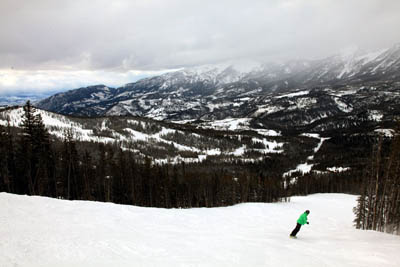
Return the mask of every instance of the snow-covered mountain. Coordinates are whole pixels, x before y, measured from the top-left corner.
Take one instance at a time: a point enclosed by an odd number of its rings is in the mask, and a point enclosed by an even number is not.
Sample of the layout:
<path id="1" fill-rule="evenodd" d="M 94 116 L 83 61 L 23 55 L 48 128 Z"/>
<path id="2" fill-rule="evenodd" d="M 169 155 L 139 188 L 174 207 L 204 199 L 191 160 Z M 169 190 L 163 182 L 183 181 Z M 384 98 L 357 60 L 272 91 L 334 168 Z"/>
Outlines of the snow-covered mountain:
<path id="1" fill-rule="evenodd" d="M 361 150 L 370 153 L 370 146 L 373 142 L 369 137 L 382 133 L 390 137 L 400 115 L 400 45 L 388 49 L 366 54 L 357 50 L 344 53 L 327 59 L 314 61 L 294 61 L 283 64 L 257 64 L 250 62 L 243 64 L 221 64 L 185 69 L 146 79 L 118 88 L 112 88 L 102 85 L 87 87 L 55 95 L 38 103 L 41 108 L 68 115 L 62 116 L 41 110 L 46 125 L 54 136 L 63 137 L 66 129 L 73 128 L 77 140 L 84 142 L 116 142 L 124 149 L 131 149 L 158 162 L 199 162 L 211 158 L 223 162 L 236 160 L 251 161 L 261 161 L 268 157 L 277 160 L 285 159 L 285 164 L 275 171 L 281 174 L 303 172 L 358 169 L 362 168 L 355 159 L 351 164 L 343 159 Z M 22 109 L 0 112 L 3 126 L 7 124 L 7 118 L 21 117 Z"/>
<path id="2" fill-rule="evenodd" d="M 380 106 L 384 110 L 377 110 L 383 121 L 390 112 L 388 120 L 392 120 L 393 107 L 399 101 L 400 71 L 400 45 L 396 45 L 391 48 L 369 53 L 363 53 L 358 50 L 349 51 L 322 60 L 294 61 L 278 64 L 260 64 L 252 62 L 230 63 L 189 68 L 146 79 L 117 88 L 110 88 L 103 85 L 92 86 L 57 94 L 39 102 L 37 106 L 43 109 L 67 115 L 84 116 L 134 115 L 169 121 L 196 120 L 219 120 L 229 118 L 241 118 L 250 117 L 261 118 L 259 123 L 263 123 L 273 115 L 291 112 L 298 110 L 296 115 L 288 115 L 294 118 L 294 126 L 311 124 L 322 119 L 328 119 L 335 115 L 355 117 L 359 116 L 370 117 L 365 107 Z M 275 118 L 268 124 L 276 124 L 277 128 L 287 127 L 278 121 L 292 121 L 291 117 Z M 285 95 L 293 96 L 289 100 Z M 318 128 L 326 128 L 326 124 Z"/>
<path id="3" fill-rule="evenodd" d="M 121 266 L 250 266 L 254 267 L 263 266 L 340 266 L 387 267 L 400 265 L 400 241 L 398 236 L 372 231 L 356 230 L 353 225 L 354 216 L 352 209 L 356 204 L 356 196 L 341 194 L 317 194 L 304 197 L 292 197 L 289 203 L 246 203 L 230 207 L 203 209 L 163 209 L 147 208 L 90 201 L 70 201 L 34 196 L 23 196 L 0 193 L 1 234 L 0 266 Z M 294 227 L 298 216 L 307 209 L 311 211 L 308 217 L 310 224 L 302 227 L 297 240 L 289 239 L 289 233 Z"/>
<path id="4" fill-rule="evenodd" d="M 344 127 L 342 131 L 330 131 L 326 129 L 319 129 L 320 135 L 314 121 L 308 127 L 301 125 L 274 130 L 279 122 L 272 123 L 274 119 L 278 120 L 284 116 L 273 115 L 282 111 L 295 125 L 296 121 L 292 107 L 285 110 L 256 110 L 262 114 L 270 114 L 270 118 L 261 116 L 257 117 L 237 118 L 189 123 L 185 122 L 175 123 L 159 121 L 141 117 L 123 116 L 85 118 L 62 115 L 38 109 L 35 112 L 40 114 L 44 124 L 54 139 L 64 140 L 68 133 L 84 147 L 97 147 L 99 143 L 109 144 L 120 149 L 134 152 L 138 160 L 149 158 L 155 163 L 164 164 L 213 162 L 215 164 L 229 164 L 233 162 L 252 163 L 271 161 L 268 165 L 269 171 L 295 181 L 297 175 L 312 173 L 320 175 L 347 172 L 355 176 L 365 166 L 365 156 L 371 152 L 371 146 L 378 134 L 382 134 L 387 137 L 392 137 L 394 133 L 394 122 L 382 120 L 386 115 L 376 110 L 370 110 L 359 118 L 344 117 L 338 114 L 336 120 L 323 118 L 320 120 L 327 120 L 325 125 L 334 124 L 341 120 L 342 124 L 335 127 Z M 6 127 L 10 126 L 18 132 L 21 126 L 24 113 L 23 108 L 0 108 L 0 126 Z M 285 105 L 301 106 L 307 105 L 313 93 L 305 91 L 276 96 L 274 106 Z M 348 106 L 336 99 L 332 104 L 349 113 L 353 107 Z M 315 110 L 310 109 L 310 116 L 314 113 L 324 117 Z M 262 125 L 271 125 L 271 128 L 266 128 Z M 289 119 L 281 124 L 289 123 Z"/>
<path id="5" fill-rule="evenodd" d="M 135 117 L 112 117 L 88 118 L 70 117 L 38 109 L 35 113 L 40 114 L 44 124 L 52 136 L 61 140 L 65 138 L 66 132 L 70 131 L 76 141 L 81 142 L 117 144 L 121 149 L 133 151 L 143 157 L 147 156 L 153 158 L 156 163 L 202 162 L 212 155 L 227 159 L 241 159 L 245 161 L 253 161 L 262 160 L 265 155 L 283 152 L 284 143 L 279 140 L 280 134 L 276 132 L 256 131 L 251 130 L 248 119 L 234 119 L 215 122 L 201 126 L 197 129 L 192 127 L 179 124 L 166 123 Z M 0 111 L 0 126 L 9 126 L 17 128 L 21 126 L 24 113 L 23 108 L 8 108 Z M 200 132 L 203 128 L 224 131 L 225 136 L 229 136 L 230 141 Z M 152 153 L 151 148 L 157 147 L 158 154 Z M 250 133 L 240 133 L 243 131 L 251 131 Z M 244 143 L 242 139 L 248 139 Z"/>

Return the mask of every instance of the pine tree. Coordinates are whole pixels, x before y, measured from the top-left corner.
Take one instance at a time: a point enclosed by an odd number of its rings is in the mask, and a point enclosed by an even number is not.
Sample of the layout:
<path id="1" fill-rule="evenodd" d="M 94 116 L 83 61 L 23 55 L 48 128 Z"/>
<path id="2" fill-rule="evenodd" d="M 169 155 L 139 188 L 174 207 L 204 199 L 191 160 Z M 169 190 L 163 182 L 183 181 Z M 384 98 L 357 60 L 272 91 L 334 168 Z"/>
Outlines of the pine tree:
<path id="1" fill-rule="evenodd" d="M 0 125 L 0 155 L 2 155 L 0 158 L 0 191 L 12 192 L 11 191 L 11 184 L 8 165 L 8 157 L 9 155 L 7 149 L 7 140 L 8 138 L 7 133 L 4 127 Z"/>
<path id="2" fill-rule="evenodd" d="M 370 169 L 366 174 L 362 183 L 362 190 L 357 205 L 354 209 L 356 217 L 355 222 L 358 229 L 370 229 L 380 231 L 385 231 L 391 233 L 400 233 L 400 209 L 399 205 L 400 199 L 400 136 L 398 130 L 391 142 L 390 153 L 383 153 L 382 136 L 379 141 Z"/>
<path id="3" fill-rule="evenodd" d="M 63 149 L 62 156 L 63 160 L 64 180 L 64 184 L 66 184 L 66 199 L 80 199 L 82 196 L 83 187 L 80 181 L 79 176 L 79 172 L 78 163 L 79 159 L 74 138 L 74 134 L 72 129 L 68 129 L 65 133 L 63 145 Z"/>
<path id="4" fill-rule="evenodd" d="M 18 160 L 19 167 L 22 180 L 20 180 L 18 193 L 23 193 L 43 195 L 51 195 L 53 190 L 50 187 L 50 179 L 52 175 L 54 163 L 52 157 L 49 134 L 43 123 L 40 113 L 37 114 L 35 109 L 28 100 L 24 108 L 24 113 L 21 124 L 22 132 L 19 143 Z"/>
<path id="5" fill-rule="evenodd" d="M 93 194 L 94 188 L 93 189 L 94 177 L 95 177 L 92 159 L 92 157 L 89 152 L 86 149 L 83 154 L 81 170 L 83 182 L 83 195 L 82 199 L 87 200 L 94 200 Z"/>

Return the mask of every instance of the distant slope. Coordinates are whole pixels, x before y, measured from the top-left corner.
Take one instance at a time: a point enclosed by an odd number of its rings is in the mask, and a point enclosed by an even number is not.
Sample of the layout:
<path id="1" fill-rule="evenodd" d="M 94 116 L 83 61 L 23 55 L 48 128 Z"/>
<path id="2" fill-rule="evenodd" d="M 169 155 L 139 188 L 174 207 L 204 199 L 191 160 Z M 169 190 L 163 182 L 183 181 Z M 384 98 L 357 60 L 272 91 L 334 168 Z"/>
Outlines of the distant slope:
<path id="1" fill-rule="evenodd" d="M 119 205 L 85 201 L 69 201 L 38 197 L 18 196 L 0 192 L 0 236 L 0 265 L 5 267 L 18 266 L 78 266 L 90 267 L 107 266 L 252 266 L 304 266 L 383 267 L 400 265 L 400 237 L 377 232 L 357 230 L 353 227 L 353 217 L 352 208 L 356 203 L 356 196 L 337 194 L 320 194 L 303 197 L 293 197 L 289 203 L 262 204 L 242 204 L 226 208 L 170 210 Z M 299 215 L 307 209 L 311 211 L 309 217 L 310 225 L 303 226 L 296 241 L 288 237 Z"/>
<path id="2" fill-rule="evenodd" d="M 138 159 L 150 158 L 155 163 L 179 163 L 234 164 L 234 162 L 251 163 L 264 163 L 269 172 L 281 175 L 291 174 L 295 178 L 303 173 L 324 174 L 329 175 L 346 171 L 350 176 L 358 178 L 367 163 L 374 143 L 379 134 L 385 134 L 387 143 L 394 132 L 394 113 L 382 113 L 379 106 L 366 106 L 364 114 L 351 112 L 354 106 L 345 103 L 346 98 L 328 95 L 337 119 L 328 118 L 316 108 L 296 113 L 294 108 L 283 108 L 284 105 L 301 106 L 312 102 L 314 92 L 302 91 L 292 94 L 283 94 L 273 98 L 275 108 L 282 106 L 281 110 L 270 110 L 271 106 L 265 107 L 265 111 L 255 110 L 261 115 L 245 118 L 233 118 L 221 120 L 187 123 L 172 123 L 137 117 L 103 117 L 87 118 L 66 116 L 42 110 L 38 110 L 50 135 L 62 141 L 69 131 L 79 144 L 83 151 L 89 147 L 97 151 L 99 143 L 111 144 L 117 149 L 133 151 Z M 0 111 L 0 126 L 20 127 L 24 113 L 22 108 L 8 108 Z M 317 121 L 302 125 L 301 120 L 309 120 L 314 115 L 321 118 Z M 400 107 L 394 104 L 390 105 L 388 101 L 386 107 L 393 112 Z M 277 127 L 278 123 L 286 124 L 286 127 Z M 321 128 L 324 124 L 328 128 Z M 272 120 L 281 120 L 276 123 Z M 302 115 L 296 118 L 296 114 Z"/>
<path id="3" fill-rule="evenodd" d="M 37 113 L 41 115 L 44 123 L 50 134 L 62 140 L 66 136 L 66 132 L 70 131 L 76 141 L 85 142 L 117 144 L 121 149 L 136 151 L 139 155 L 152 157 L 157 163 L 200 162 L 205 160 L 210 156 L 218 156 L 227 160 L 240 159 L 253 161 L 262 160 L 265 155 L 283 152 L 284 143 L 280 140 L 279 133 L 253 130 L 249 127 L 249 120 L 243 120 L 233 119 L 229 121 L 221 122 L 216 121 L 213 125 L 217 126 L 212 130 L 204 131 L 202 127 L 197 128 L 192 125 L 186 125 L 160 122 L 149 119 L 136 117 L 108 117 L 90 118 L 70 117 L 38 109 Z M 20 127 L 24 112 L 22 108 L 9 108 L 0 112 L 0 125 L 16 127 Z M 208 129 L 213 127 L 204 125 L 204 128 Z"/>
<path id="4" fill-rule="evenodd" d="M 230 63 L 189 68 L 146 79 L 117 88 L 112 88 L 102 85 L 91 86 L 57 94 L 39 102 L 38 107 L 51 111 L 68 115 L 88 116 L 123 115 L 135 115 L 149 117 L 161 120 L 225 119 L 231 117 L 245 117 L 261 106 L 265 105 L 265 100 L 283 93 L 304 90 L 319 90 L 328 89 L 332 91 L 351 91 L 360 89 L 386 86 L 389 91 L 398 90 L 400 79 L 400 45 L 396 45 L 388 49 L 367 53 L 358 50 L 348 53 L 344 53 L 321 60 L 304 60 L 290 61 L 285 63 L 257 64 Z"/>

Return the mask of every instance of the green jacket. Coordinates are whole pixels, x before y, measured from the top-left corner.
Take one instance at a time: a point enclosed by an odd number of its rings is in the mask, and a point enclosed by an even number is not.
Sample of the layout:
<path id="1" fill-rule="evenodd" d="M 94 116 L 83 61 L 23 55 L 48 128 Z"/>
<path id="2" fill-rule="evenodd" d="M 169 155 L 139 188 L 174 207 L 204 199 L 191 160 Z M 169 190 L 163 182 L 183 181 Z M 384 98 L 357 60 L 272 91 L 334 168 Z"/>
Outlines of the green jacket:
<path id="1" fill-rule="evenodd" d="M 307 217 L 308 215 L 305 211 L 304 213 L 300 215 L 299 220 L 298 218 L 297 223 L 298 223 L 302 225 L 303 225 L 307 223 Z"/>

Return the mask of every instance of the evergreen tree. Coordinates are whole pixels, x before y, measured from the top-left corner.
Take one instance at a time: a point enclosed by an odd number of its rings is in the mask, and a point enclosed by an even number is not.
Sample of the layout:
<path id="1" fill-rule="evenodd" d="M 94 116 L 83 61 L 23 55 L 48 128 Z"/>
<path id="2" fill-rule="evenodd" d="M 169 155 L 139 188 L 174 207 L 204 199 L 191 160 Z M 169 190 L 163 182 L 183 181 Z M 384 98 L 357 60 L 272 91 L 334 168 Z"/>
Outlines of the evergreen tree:
<path id="1" fill-rule="evenodd" d="M 79 176 L 79 169 L 78 165 L 79 159 L 74 138 L 73 130 L 69 128 L 65 133 L 63 145 L 62 159 L 63 163 L 62 169 L 64 174 L 63 184 L 66 185 L 66 194 L 64 194 L 67 199 L 81 199 L 83 194 L 83 186 L 81 180 Z"/>
<path id="2" fill-rule="evenodd" d="M 20 178 L 19 180 L 17 193 L 45 195 L 52 195 L 53 191 L 50 187 L 50 180 L 53 175 L 54 168 L 54 164 L 51 151 L 49 134 L 43 123 L 40 113 L 36 113 L 35 109 L 28 100 L 26 104 L 23 108 L 24 112 L 21 125 L 22 131 L 19 142 L 18 159 L 17 158 Z"/>
<path id="3" fill-rule="evenodd" d="M 12 187 L 12 177 L 10 167 L 9 169 L 10 158 L 13 154 L 12 153 L 12 148 L 9 147 L 11 140 L 12 140 L 10 135 L 9 135 L 4 127 L 0 125 L 0 155 L 2 155 L 0 158 L 0 191 L 13 192 Z"/>
<path id="4" fill-rule="evenodd" d="M 356 216 L 355 223 L 357 228 L 362 229 L 370 229 L 380 231 L 385 231 L 391 233 L 400 233 L 400 171 L 400 135 L 398 130 L 396 134 L 391 142 L 390 153 L 384 153 L 382 141 L 382 137 L 380 137 L 372 162 L 371 166 L 365 176 L 362 185 L 362 191 L 357 204 L 354 210 Z"/>

